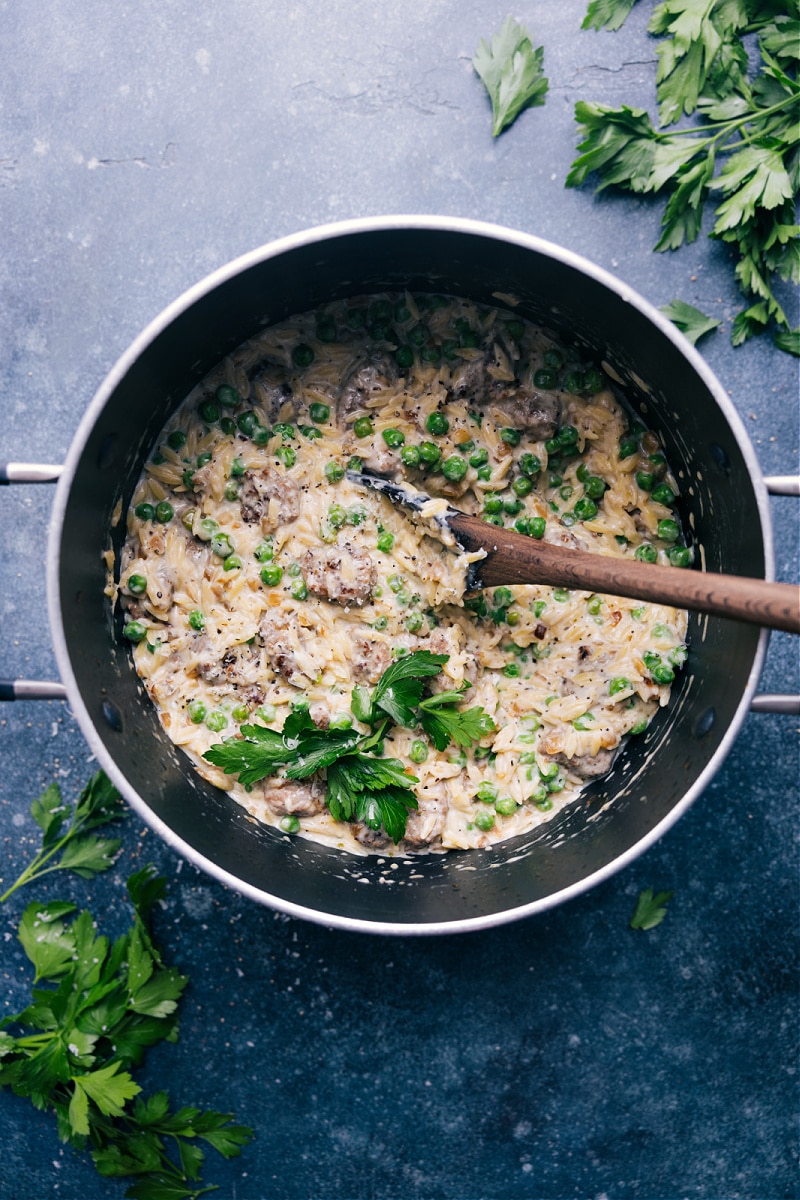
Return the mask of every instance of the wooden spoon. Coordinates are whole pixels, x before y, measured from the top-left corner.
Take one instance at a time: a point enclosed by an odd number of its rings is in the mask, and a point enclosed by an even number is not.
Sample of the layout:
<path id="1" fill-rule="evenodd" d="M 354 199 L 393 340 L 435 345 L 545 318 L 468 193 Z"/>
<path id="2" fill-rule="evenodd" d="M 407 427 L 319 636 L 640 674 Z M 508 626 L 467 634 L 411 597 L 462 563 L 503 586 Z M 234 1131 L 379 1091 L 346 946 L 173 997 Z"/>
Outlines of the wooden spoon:
<path id="1" fill-rule="evenodd" d="M 486 557 L 472 564 L 467 574 L 467 590 L 513 584 L 540 584 L 628 597 L 709 613 L 800 634 L 800 587 L 761 580 L 643 563 L 636 560 L 611 557 L 549 544 L 512 530 L 498 528 L 477 517 L 449 508 L 444 512 L 428 518 L 449 529 L 460 547 L 467 552 L 486 551 Z M 388 499 L 418 514 L 432 498 L 391 481 L 365 473 L 347 471 L 348 478 L 386 495 Z"/>

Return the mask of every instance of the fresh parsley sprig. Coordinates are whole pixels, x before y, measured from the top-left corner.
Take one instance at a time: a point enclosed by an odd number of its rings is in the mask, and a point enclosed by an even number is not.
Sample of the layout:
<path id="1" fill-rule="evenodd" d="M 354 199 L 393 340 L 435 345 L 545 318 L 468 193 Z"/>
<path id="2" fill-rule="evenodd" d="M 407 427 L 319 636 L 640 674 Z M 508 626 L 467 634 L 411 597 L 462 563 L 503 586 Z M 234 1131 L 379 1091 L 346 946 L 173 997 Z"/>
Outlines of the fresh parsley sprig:
<path id="1" fill-rule="evenodd" d="M 733 321 L 732 342 L 736 346 L 773 324 L 781 330 L 776 339 L 779 348 L 794 352 L 797 342 L 773 287 L 775 279 L 796 283 L 800 280 L 800 230 L 795 217 L 795 200 L 800 190 L 800 86 L 796 80 L 800 48 L 796 3 L 762 5 L 753 0 L 665 0 L 654 9 L 649 32 L 666 37 L 657 48 L 659 63 L 656 80 L 660 127 L 656 129 L 645 109 L 579 101 L 574 112 L 582 135 L 579 152 L 565 183 L 579 187 L 593 171 L 600 175 L 600 189 L 611 185 L 639 194 L 664 194 L 666 199 L 657 251 L 675 249 L 698 238 L 710 193 L 721 194 L 710 236 L 731 246 L 737 258 L 736 279 L 748 303 Z M 594 0 L 583 26 L 619 28 L 633 5 L 628 0 Z M 744 36 L 758 33 L 759 69 L 751 79 Z M 698 112 L 702 125 L 666 132 L 679 117 Z"/>
<path id="2" fill-rule="evenodd" d="M 695 307 L 679 299 L 675 299 L 667 305 L 661 306 L 660 311 L 666 315 L 687 338 L 692 344 L 696 344 L 699 339 L 715 329 L 721 324 L 720 320 L 711 318 Z"/>
<path id="3" fill-rule="evenodd" d="M 201 1186 L 200 1173 L 205 1156 L 197 1139 L 214 1147 L 226 1158 L 237 1154 L 252 1139 L 252 1130 L 232 1123 L 232 1114 L 185 1107 L 170 1115 L 166 1091 L 144 1098 L 129 1069 L 141 1064 L 146 1049 L 160 1041 L 177 1040 L 177 1006 L 188 978 L 164 963 L 150 932 L 150 914 L 166 888 L 151 866 L 130 876 L 127 887 L 134 914 L 131 928 L 113 943 L 98 932 L 93 914 L 65 901 L 33 902 L 23 911 L 17 935 L 35 971 L 31 1005 L 0 1022 L 0 1083 L 41 1109 L 55 1111 L 60 1139 L 80 1149 L 89 1148 L 97 1170 L 105 1176 L 137 1176 L 125 1195 L 140 1200 L 191 1199 L 212 1188 Z M 168 1152 L 168 1146 L 177 1150 L 177 1162 Z"/>
<path id="4" fill-rule="evenodd" d="M 490 41 L 481 40 L 472 61 L 474 69 L 481 79 L 490 97 L 493 113 L 493 136 L 497 136 L 514 121 L 523 109 L 544 104 L 549 85 L 548 79 L 543 72 L 543 47 L 533 47 L 532 39 L 525 27 L 509 16 L 499 31 L 492 35 Z"/>
<path id="5" fill-rule="evenodd" d="M 640 892 L 632 915 L 629 922 L 630 928 L 644 931 L 654 928 L 662 922 L 666 914 L 666 906 L 672 897 L 672 891 L 663 891 L 655 893 L 650 887 Z"/>
<path id="6" fill-rule="evenodd" d="M 317 729 L 306 710 L 292 711 L 280 732 L 257 725 L 242 725 L 239 736 L 214 745 L 203 756 L 248 788 L 283 769 L 285 779 L 302 780 L 322 770 L 326 771 L 326 803 L 335 820 L 360 821 L 376 831 L 382 827 L 395 843 L 403 837 L 409 813 L 419 806 L 411 785 L 420 782 L 398 760 L 381 758 L 373 752 L 391 724 L 423 729 L 440 752 L 452 741 L 464 749 L 496 729 L 494 723 L 480 705 L 464 711 L 457 707 L 463 698 L 461 689 L 423 698 L 426 681 L 439 674 L 449 657 L 422 650 L 400 657 L 384 672 L 372 690 L 358 685 L 352 692 L 351 707 L 356 719 L 370 727 L 370 731 Z"/>
<path id="7" fill-rule="evenodd" d="M 63 801 L 59 785 L 54 782 L 31 805 L 31 814 L 42 831 L 42 847 L 13 884 L 0 895 L 1 904 L 21 887 L 56 870 L 70 870 L 87 880 L 111 867 L 121 844 L 121 839 L 101 837 L 89 832 L 120 818 L 123 810 L 118 793 L 103 772 L 98 771 L 80 793 L 74 809 Z"/>

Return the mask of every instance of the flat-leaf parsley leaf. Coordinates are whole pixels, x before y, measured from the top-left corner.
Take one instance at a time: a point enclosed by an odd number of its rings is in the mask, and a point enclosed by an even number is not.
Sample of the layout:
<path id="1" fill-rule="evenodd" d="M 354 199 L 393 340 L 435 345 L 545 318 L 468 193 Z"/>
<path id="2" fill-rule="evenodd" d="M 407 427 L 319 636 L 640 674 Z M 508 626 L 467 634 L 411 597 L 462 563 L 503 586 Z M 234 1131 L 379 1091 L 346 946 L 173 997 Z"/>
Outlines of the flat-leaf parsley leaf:
<path id="1" fill-rule="evenodd" d="M 533 47 L 531 36 L 525 28 L 509 16 L 499 31 L 492 35 L 491 41 L 481 40 L 472 61 L 475 70 L 482 80 L 491 100 L 493 112 L 493 136 L 497 136 L 512 123 L 523 109 L 544 104 L 550 82 L 543 73 L 543 47 Z"/>

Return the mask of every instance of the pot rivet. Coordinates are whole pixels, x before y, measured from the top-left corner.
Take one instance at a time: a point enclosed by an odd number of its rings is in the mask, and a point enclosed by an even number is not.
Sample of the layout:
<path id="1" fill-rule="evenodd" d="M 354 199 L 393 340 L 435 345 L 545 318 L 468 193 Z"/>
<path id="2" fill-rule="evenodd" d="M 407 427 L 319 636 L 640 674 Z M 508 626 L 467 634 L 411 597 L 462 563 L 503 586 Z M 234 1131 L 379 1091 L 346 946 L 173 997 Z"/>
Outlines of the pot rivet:
<path id="1" fill-rule="evenodd" d="M 710 707 L 702 714 L 697 719 L 694 724 L 693 731 L 693 736 L 699 740 L 706 736 L 711 730 L 715 724 L 716 714 L 714 707 Z"/>
<path id="2" fill-rule="evenodd" d="M 102 702 L 101 709 L 104 717 L 110 728 L 116 732 L 122 732 L 123 724 L 121 715 L 117 707 L 107 699 Z"/>

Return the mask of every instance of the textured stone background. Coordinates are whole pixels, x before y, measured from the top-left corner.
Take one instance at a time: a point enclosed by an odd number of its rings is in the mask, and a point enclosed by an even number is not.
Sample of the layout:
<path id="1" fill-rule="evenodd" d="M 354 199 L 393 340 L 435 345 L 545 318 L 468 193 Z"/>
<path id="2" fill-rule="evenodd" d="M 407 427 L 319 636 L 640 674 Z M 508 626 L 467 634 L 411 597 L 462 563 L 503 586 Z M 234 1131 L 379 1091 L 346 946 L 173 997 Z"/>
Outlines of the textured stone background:
<path id="1" fill-rule="evenodd" d="M 116 932 L 126 920 L 122 881 L 137 863 L 153 861 L 171 880 L 157 932 L 169 958 L 190 972 L 180 1043 L 153 1051 L 139 1080 L 148 1088 L 167 1084 L 175 1101 L 230 1108 L 257 1128 L 258 1140 L 238 1161 L 208 1161 L 207 1178 L 236 1200 L 329 1198 L 547 1200 L 576 1197 L 756 1200 L 797 1195 L 798 719 L 751 715 L 722 771 L 685 818 L 646 856 L 594 891 L 548 914 L 491 932 L 426 940 L 395 940 L 330 931 L 259 909 L 178 860 L 131 815 L 124 824 L 124 854 L 115 870 L 89 885 L 56 876 L 36 894 L 94 904 Z M 0 91 L 0 456 L 10 460 L 62 461 L 86 404 L 118 356 L 161 308 L 211 269 L 276 236 L 339 218 L 394 212 L 440 213 L 488 219 L 550 238 L 610 269 L 658 305 L 678 296 L 723 319 L 726 328 L 700 345 L 745 420 L 765 473 L 797 472 L 797 364 L 763 339 L 734 352 L 726 335 L 739 301 L 723 248 L 704 239 L 672 256 L 654 255 L 661 205 L 562 186 L 576 146 L 573 105 L 578 98 L 652 105 L 655 55 L 643 3 L 617 35 L 580 32 L 585 0 L 527 3 L 515 12 L 545 45 L 551 95 L 493 143 L 487 99 L 469 64 L 478 41 L 500 25 L 508 9 L 474 0 L 409 0 L 404 3 L 141 0 L 136 6 L 89 0 L 45 0 L 33 5 L 0 4 L 4 49 Z M 10 881 L 29 854 L 29 801 L 54 777 L 72 801 L 94 767 L 66 703 L 7 704 L 0 715 L 0 874 Z M 0 668 L 6 677 L 55 677 L 43 588 L 49 488 L 18 487 L 0 494 Z M 16 1199 L 122 1197 L 124 1185 L 100 1180 L 87 1158 L 60 1146 L 50 1117 L 3 1093 L 0 1192 Z M 32 971 L 12 935 L 25 894 L 3 906 L 0 975 L 6 1012 L 24 1004 Z M 797 503 L 774 499 L 777 576 L 797 579 Z M 797 689 L 797 641 L 774 635 L 762 683 L 765 690 Z M 626 926 L 640 888 L 675 889 L 666 921 L 647 935 Z"/>

